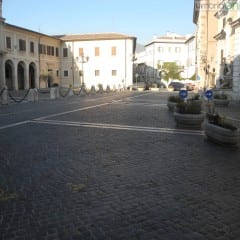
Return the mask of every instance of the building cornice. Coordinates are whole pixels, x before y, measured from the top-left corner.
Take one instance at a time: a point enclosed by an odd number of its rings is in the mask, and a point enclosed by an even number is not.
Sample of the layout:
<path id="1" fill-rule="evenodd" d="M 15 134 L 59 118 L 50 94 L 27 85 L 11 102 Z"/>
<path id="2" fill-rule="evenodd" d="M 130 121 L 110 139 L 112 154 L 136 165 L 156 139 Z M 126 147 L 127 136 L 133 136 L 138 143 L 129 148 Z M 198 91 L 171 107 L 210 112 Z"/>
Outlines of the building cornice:
<path id="1" fill-rule="evenodd" d="M 23 31 L 29 32 L 30 33 L 35 34 L 39 36 L 45 36 L 43 37 L 53 38 L 53 39 L 61 41 L 60 39 L 53 36 L 48 35 L 38 32 L 31 30 L 21 27 L 7 23 L 4 23 L 5 26 L 8 27 Z"/>
<path id="2" fill-rule="evenodd" d="M 240 26 L 240 18 L 239 18 L 235 20 L 230 23 L 230 26 L 234 28 Z"/>
<path id="3" fill-rule="evenodd" d="M 221 30 L 221 32 L 214 36 L 214 39 L 218 40 L 222 40 L 226 38 L 226 32 L 223 30 Z"/>
<path id="4" fill-rule="evenodd" d="M 64 41 L 86 41 L 103 40 L 123 40 L 127 39 L 136 40 L 136 37 L 126 35 L 117 33 L 101 33 L 97 34 L 85 34 L 67 35 L 59 35 L 53 36 L 60 39 Z"/>

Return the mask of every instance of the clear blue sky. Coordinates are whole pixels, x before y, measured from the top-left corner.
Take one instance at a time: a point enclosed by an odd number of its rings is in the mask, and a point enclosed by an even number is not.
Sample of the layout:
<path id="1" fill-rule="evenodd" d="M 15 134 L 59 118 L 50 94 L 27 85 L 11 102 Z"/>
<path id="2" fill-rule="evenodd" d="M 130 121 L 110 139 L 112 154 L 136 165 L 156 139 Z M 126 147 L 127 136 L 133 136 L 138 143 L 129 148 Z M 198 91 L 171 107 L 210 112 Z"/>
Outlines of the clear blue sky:
<path id="1" fill-rule="evenodd" d="M 194 33 L 196 26 L 192 23 L 193 7 L 194 0 L 105 0 L 50 0 L 3 0 L 3 15 L 8 23 L 19 26 L 51 35 L 58 34 L 78 34 L 91 33 L 116 32 L 136 36 L 139 43 L 145 44 L 152 39 L 154 35 L 164 35 L 167 31 L 182 34 Z"/>

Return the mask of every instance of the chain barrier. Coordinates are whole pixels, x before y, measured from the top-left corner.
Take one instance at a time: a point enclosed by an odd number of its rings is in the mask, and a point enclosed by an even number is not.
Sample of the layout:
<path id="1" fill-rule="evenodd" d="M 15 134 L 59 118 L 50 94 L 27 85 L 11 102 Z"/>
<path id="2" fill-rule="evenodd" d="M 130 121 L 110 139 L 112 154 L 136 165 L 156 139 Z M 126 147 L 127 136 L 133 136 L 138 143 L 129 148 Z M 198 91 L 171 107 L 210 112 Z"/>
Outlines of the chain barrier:
<path id="1" fill-rule="evenodd" d="M 13 97 L 9 91 L 8 90 L 8 95 L 10 98 L 12 100 L 16 103 L 20 103 L 25 100 L 28 95 L 30 91 L 30 88 L 29 88 L 26 93 L 23 97 L 23 98 L 19 100 Z"/>
<path id="2" fill-rule="evenodd" d="M 66 93 L 64 94 L 63 95 L 61 91 L 59 87 L 59 95 L 64 98 L 67 97 L 71 89 L 72 88 L 68 88 Z"/>
<path id="3" fill-rule="evenodd" d="M 82 93 L 83 87 L 81 87 L 78 92 L 77 94 L 73 89 L 73 94 L 76 96 L 78 96 Z"/>
<path id="4" fill-rule="evenodd" d="M 73 90 L 74 95 L 79 96 L 83 93 L 86 94 L 90 94 L 91 92 L 91 90 L 89 91 L 86 90 L 85 86 L 82 86 L 79 90 L 78 94 L 77 92 L 76 94 Z"/>
<path id="5" fill-rule="evenodd" d="M 3 87 L 0 92 L 0 98 L 4 92 L 6 89 L 7 88 Z"/>

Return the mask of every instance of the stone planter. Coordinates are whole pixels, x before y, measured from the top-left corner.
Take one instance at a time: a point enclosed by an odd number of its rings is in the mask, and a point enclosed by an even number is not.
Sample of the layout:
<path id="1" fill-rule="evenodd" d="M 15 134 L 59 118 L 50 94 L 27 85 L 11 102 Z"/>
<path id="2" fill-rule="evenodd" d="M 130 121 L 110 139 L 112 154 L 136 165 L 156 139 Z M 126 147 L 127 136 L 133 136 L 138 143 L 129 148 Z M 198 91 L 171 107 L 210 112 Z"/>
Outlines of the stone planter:
<path id="1" fill-rule="evenodd" d="M 168 101 L 167 104 L 168 109 L 170 112 L 174 112 L 174 108 L 175 109 L 177 103 L 175 102 Z"/>
<path id="2" fill-rule="evenodd" d="M 229 105 L 230 101 L 229 99 L 213 99 L 213 101 L 215 105 L 216 106 L 220 106 L 227 107 Z"/>
<path id="3" fill-rule="evenodd" d="M 202 100 L 193 100 L 195 103 L 201 106 L 202 104 Z"/>
<path id="4" fill-rule="evenodd" d="M 204 121 L 205 115 L 204 113 L 196 114 L 189 114 L 174 112 L 174 118 L 176 125 L 176 127 L 182 128 L 195 129 L 201 129 L 203 121 Z"/>
<path id="5" fill-rule="evenodd" d="M 228 129 L 208 122 L 206 122 L 204 126 L 204 129 L 205 135 L 209 140 L 222 145 L 231 146 L 236 146 L 239 144 L 240 138 L 240 133 L 239 129 L 235 130 Z"/>

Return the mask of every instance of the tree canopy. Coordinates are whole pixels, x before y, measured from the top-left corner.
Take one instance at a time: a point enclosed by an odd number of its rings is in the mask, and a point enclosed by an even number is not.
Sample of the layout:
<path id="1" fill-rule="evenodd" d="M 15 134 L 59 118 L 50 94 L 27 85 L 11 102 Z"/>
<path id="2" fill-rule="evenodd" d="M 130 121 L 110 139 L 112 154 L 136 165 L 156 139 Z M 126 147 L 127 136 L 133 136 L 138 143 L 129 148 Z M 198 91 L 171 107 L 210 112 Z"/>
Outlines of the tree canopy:
<path id="1" fill-rule="evenodd" d="M 162 68 L 158 67 L 161 72 L 161 77 L 166 80 L 168 81 L 170 79 L 180 79 L 181 77 L 180 75 L 181 71 L 181 67 L 179 66 L 174 62 L 164 62 Z"/>

